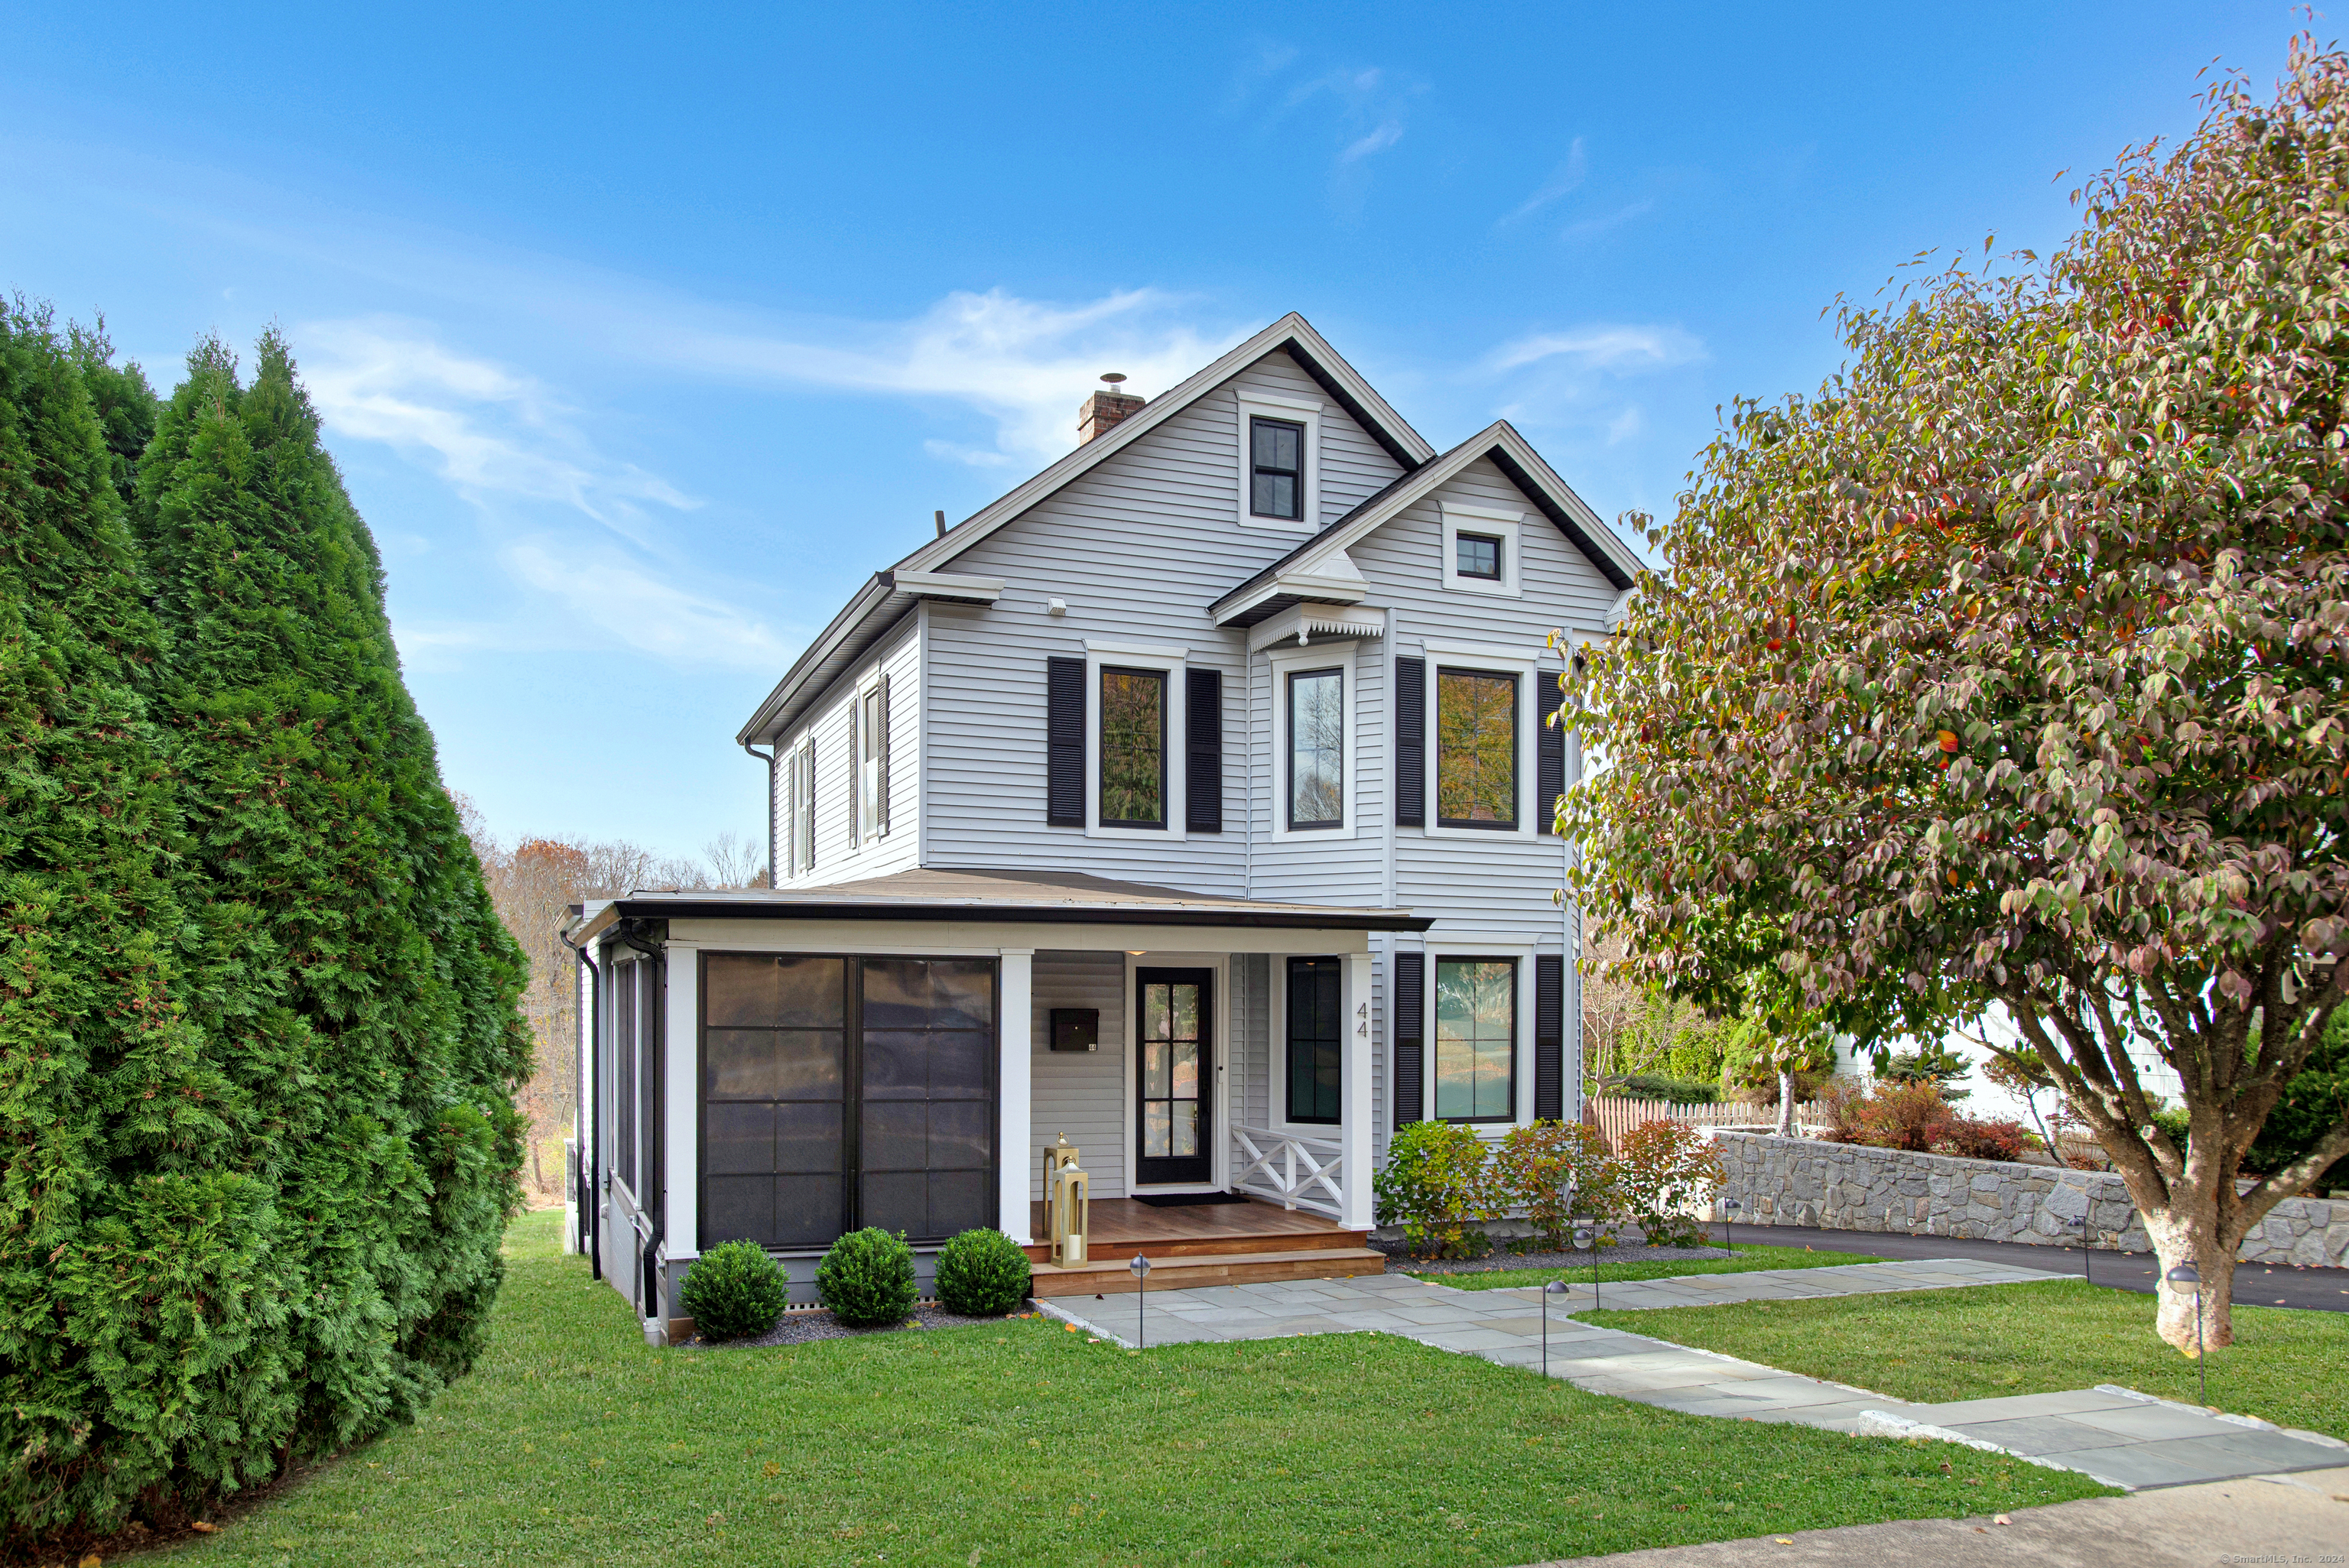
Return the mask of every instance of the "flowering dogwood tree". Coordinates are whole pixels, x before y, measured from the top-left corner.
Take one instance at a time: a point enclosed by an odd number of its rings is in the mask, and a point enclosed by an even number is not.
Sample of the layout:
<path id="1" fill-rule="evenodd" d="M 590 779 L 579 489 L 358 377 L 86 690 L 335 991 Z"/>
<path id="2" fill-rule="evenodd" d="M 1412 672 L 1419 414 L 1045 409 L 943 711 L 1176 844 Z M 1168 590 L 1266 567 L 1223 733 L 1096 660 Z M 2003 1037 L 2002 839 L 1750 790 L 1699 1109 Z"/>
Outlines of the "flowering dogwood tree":
<path id="1" fill-rule="evenodd" d="M 1631 969 L 1690 995 L 1717 990 L 1738 963 L 1764 963 L 1817 1016 L 1898 1016 L 1921 1000 L 1963 1017 L 2003 1003 L 2024 1053 L 2054 1078 L 2124 1178 L 2164 1264 L 2198 1264 L 2204 1339 L 2228 1345 L 2234 1253 L 2266 1212 L 2349 1151 L 2349 1120 L 2330 1130 L 2306 1156 L 2238 1190 L 2242 1157 L 2344 999 L 2349 736 L 2349 476 L 2343 401 L 2349 355 L 2349 60 L 2302 39 L 2271 100 L 2230 77 L 2209 90 L 2200 128 L 2178 149 L 2133 149 L 2079 193 L 2085 222 L 2052 260 L 1950 269 L 1872 310 L 1843 315 L 1852 363 L 1813 398 L 1738 406 L 1670 524 L 1650 534 L 1669 562 L 1568 680 L 1578 729 L 1610 763 L 1565 799 L 1559 826 L 1583 847 L 1574 890 L 1596 920 L 1629 938 Z M 2190 1128 L 2182 1147 L 2155 1127 L 2152 1063 L 2176 1074 Z M 2191 1352 L 2197 1301 L 2164 1290 L 2158 1332 Z"/>

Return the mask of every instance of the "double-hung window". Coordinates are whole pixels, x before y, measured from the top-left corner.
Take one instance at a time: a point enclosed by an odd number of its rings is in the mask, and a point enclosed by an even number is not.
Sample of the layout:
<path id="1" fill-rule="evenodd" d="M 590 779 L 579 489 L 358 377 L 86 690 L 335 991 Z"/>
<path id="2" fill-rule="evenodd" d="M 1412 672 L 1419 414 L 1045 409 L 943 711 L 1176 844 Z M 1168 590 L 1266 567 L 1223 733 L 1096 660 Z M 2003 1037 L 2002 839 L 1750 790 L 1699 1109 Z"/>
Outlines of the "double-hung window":
<path id="1" fill-rule="evenodd" d="M 1290 957 L 1287 962 L 1287 1037 L 1286 1119 L 1289 1123 L 1337 1124 L 1342 1120 L 1341 1081 L 1343 1017 L 1341 1010 L 1342 959 L 1336 957 Z"/>
<path id="2" fill-rule="evenodd" d="M 1514 832 L 1518 820 L 1518 675 L 1439 667 L 1436 727 L 1437 769 L 1437 820 L 1444 827 Z"/>
<path id="3" fill-rule="evenodd" d="M 889 735 L 888 683 L 885 677 L 859 695 L 855 727 L 856 785 L 856 831 L 859 841 L 880 836 L 887 831 L 887 810 Z"/>
<path id="4" fill-rule="evenodd" d="M 815 791 L 815 763 L 813 741 L 811 738 L 786 753 L 781 786 L 785 822 L 782 848 L 785 877 L 795 877 L 812 869 L 814 861 Z"/>
<path id="5" fill-rule="evenodd" d="M 1252 416 L 1249 420 L 1250 486 L 1250 513 L 1255 516 L 1292 521 L 1304 519 L 1306 428 L 1301 422 Z"/>
<path id="6" fill-rule="evenodd" d="M 1338 667 L 1289 673 L 1286 676 L 1288 745 L 1288 826 L 1291 830 L 1340 828 L 1344 822 L 1345 701 L 1343 671 Z"/>
<path id="7" fill-rule="evenodd" d="M 1517 991 L 1516 959 L 1503 957 L 1440 957 L 1436 962 L 1436 1007 L 1435 1115 L 1439 1120 L 1501 1123 L 1514 1119 Z"/>
<path id="8" fill-rule="evenodd" d="M 1167 671 L 1104 665 L 1099 670 L 1098 822 L 1102 828 L 1164 829 L 1167 826 Z"/>

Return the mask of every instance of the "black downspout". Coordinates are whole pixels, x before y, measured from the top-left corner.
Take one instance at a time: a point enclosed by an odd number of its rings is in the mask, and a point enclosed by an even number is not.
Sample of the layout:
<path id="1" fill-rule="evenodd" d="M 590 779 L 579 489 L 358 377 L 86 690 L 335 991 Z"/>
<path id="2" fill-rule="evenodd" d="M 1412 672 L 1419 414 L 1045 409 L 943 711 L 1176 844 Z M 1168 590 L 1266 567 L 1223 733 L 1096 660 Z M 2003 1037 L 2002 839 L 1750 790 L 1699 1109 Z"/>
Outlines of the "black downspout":
<path id="1" fill-rule="evenodd" d="M 767 826 L 767 884 L 771 889 L 779 886 L 777 859 L 778 835 L 776 819 L 775 767 L 777 757 L 773 751 L 762 753 L 756 749 L 752 742 L 745 740 L 740 742 L 742 748 L 752 757 L 764 762 L 767 775 L 765 820 Z"/>
<path id="2" fill-rule="evenodd" d="M 590 1061 L 585 1092 L 590 1114 L 587 1119 L 590 1136 L 582 1140 L 581 1159 L 585 1171 L 574 1168 L 574 1180 L 584 1175 L 587 1189 L 580 1198 L 582 1220 L 591 1263 L 591 1279 L 602 1280 L 599 1189 L 600 1185 L 600 1141 L 603 1124 L 600 1091 L 601 1080 L 600 975 L 582 948 L 558 929 L 558 938 L 574 951 L 579 972 L 587 977 L 581 985 L 593 999 Z"/>

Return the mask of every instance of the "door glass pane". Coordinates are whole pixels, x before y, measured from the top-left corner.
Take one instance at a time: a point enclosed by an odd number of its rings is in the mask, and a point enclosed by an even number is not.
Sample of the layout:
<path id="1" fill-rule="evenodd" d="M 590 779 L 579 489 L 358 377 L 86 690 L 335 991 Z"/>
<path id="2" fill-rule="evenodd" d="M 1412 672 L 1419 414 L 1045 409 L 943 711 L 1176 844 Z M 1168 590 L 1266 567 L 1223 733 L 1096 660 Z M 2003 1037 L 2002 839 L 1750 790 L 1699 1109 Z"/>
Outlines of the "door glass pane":
<path id="1" fill-rule="evenodd" d="M 1173 1000 L 1171 1024 L 1173 1038 L 1195 1041 L 1199 1036 L 1199 987 L 1195 985 L 1177 985 L 1171 987 Z"/>
<path id="2" fill-rule="evenodd" d="M 1164 1040 L 1171 1037 L 1173 1026 L 1170 987 L 1162 984 L 1149 984 L 1143 987 L 1143 1031 L 1146 1038 Z"/>
<path id="3" fill-rule="evenodd" d="M 1164 826 L 1164 673 L 1104 668 L 1102 672 L 1100 755 L 1100 820 L 1104 823 L 1157 827 Z"/>
<path id="4" fill-rule="evenodd" d="M 1199 1047 L 1195 1042 L 1180 1042 L 1173 1045 L 1173 1069 L 1170 1093 L 1175 1099 L 1196 1100 L 1199 1091 Z"/>
<path id="5" fill-rule="evenodd" d="M 1448 825 L 1515 828 L 1516 816 L 1516 676 L 1443 670 L 1438 675 L 1438 820 Z"/>
<path id="6" fill-rule="evenodd" d="M 1143 1155 L 1146 1158 L 1167 1158 L 1170 1152 L 1170 1130 L 1172 1123 L 1172 1101 L 1155 1100 L 1144 1103 L 1143 1122 Z"/>
<path id="7" fill-rule="evenodd" d="M 1195 1157 L 1199 1152 L 1198 1126 L 1199 1107 L 1195 1099 L 1170 1101 L 1172 1119 L 1171 1153 L 1174 1158 Z"/>
<path id="8" fill-rule="evenodd" d="M 1145 1042 L 1143 1053 L 1143 1092 L 1146 1099 L 1160 1099 L 1167 1098 L 1172 1088 L 1171 1055 L 1172 1047 L 1167 1042 Z"/>

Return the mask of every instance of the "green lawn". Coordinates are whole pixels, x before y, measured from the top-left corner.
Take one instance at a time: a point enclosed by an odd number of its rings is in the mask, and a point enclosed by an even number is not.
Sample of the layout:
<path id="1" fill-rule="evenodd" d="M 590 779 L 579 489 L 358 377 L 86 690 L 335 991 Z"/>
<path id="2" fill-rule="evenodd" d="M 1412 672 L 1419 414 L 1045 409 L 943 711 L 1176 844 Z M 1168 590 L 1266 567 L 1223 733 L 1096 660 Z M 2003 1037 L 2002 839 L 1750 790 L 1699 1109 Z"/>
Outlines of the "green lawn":
<path id="1" fill-rule="evenodd" d="M 1733 1257 L 1713 1261 L 1689 1260 L 1599 1264 L 1599 1280 L 1603 1283 L 1884 1262 L 1874 1256 L 1747 1243 L 1733 1243 Z M 1459 1273 L 1413 1272 L 1413 1276 L 1466 1291 L 1529 1286 L 1561 1278 L 1570 1283 L 1589 1283 L 1593 1270 L 1585 1267 L 1506 1269 Z"/>
<path id="2" fill-rule="evenodd" d="M 519 1220 L 490 1352 L 421 1421 L 336 1463 L 180 1553 L 210 1568 L 237 1563 L 651 1563 L 924 1564 L 1500 1564 L 1896 1518 L 1956 1515 L 2098 1494 L 2093 1482 L 1959 1448 L 1858 1439 L 1795 1427 L 1719 1421 L 1658 1410 L 1383 1336 L 1361 1335 L 1126 1352 L 1043 1319 L 754 1351 L 647 1349 L 624 1302 L 552 1247 L 554 1215 Z"/>
<path id="3" fill-rule="evenodd" d="M 2153 1334 L 2155 1298 L 2066 1281 L 1797 1301 L 1744 1303 L 1706 1307 L 1580 1313 L 1580 1319 L 1723 1353 L 1913 1401 L 1938 1402 L 2116 1385 L 2165 1398 L 2197 1403 L 2196 1366 Z M 2209 1354 L 2209 1402 L 2223 1409 L 2349 1439 L 2349 1400 L 2343 1393 L 2349 1368 L 2349 1314 L 2238 1305 L 2233 1309 L 2236 1345 Z"/>

